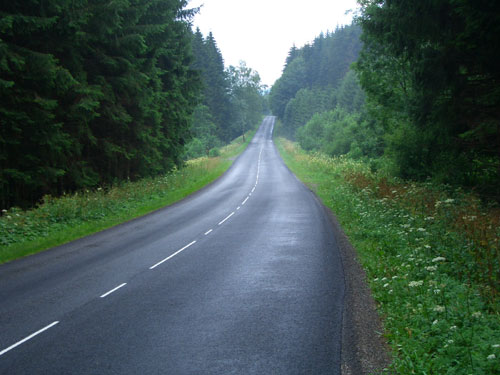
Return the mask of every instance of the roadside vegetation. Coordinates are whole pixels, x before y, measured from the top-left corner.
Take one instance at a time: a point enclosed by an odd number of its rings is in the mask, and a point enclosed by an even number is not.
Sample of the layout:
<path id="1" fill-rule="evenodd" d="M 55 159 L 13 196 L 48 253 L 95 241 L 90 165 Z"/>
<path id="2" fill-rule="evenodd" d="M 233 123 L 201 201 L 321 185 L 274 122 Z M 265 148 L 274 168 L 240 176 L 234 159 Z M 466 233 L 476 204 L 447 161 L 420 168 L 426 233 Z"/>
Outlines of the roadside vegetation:
<path id="1" fill-rule="evenodd" d="M 221 148 L 212 150 L 213 157 L 206 156 L 186 161 L 184 166 L 162 176 L 131 182 L 125 182 L 112 186 L 106 186 L 81 191 L 59 197 L 45 196 L 40 204 L 33 209 L 25 210 L 15 207 L 3 211 L 0 220 L 0 263 L 38 252 L 105 229 L 148 213 L 178 201 L 213 181 L 220 176 L 228 169 L 235 157 L 243 151 L 250 141 L 256 130 L 246 132 L 245 140 L 241 136 L 228 145 Z"/>
<path id="2" fill-rule="evenodd" d="M 367 278 L 385 327 L 385 336 L 393 351 L 393 362 L 390 371 L 400 374 L 500 374 L 500 310 L 499 299 L 500 263 L 500 209 L 482 205 L 477 197 L 446 185 L 405 181 L 371 169 L 369 163 L 343 156 L 330 157 L 320 153 L 306 153 L 298 144 L 279 137 L 277 144 L 282 157 L 295 174 L 309 186 L 336 215 L 358 253 L 359 259 L 367 273 Z"/>

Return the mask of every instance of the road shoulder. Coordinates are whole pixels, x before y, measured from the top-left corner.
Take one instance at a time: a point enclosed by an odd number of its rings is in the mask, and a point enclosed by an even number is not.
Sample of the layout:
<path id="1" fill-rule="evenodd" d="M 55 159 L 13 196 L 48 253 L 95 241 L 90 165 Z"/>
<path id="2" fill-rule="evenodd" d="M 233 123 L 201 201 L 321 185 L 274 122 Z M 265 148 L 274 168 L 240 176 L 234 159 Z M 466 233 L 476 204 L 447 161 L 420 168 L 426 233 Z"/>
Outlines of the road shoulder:
<path id="1" fill-rule="evenodd" d="M 356 251 L 343 231 L 336 217 L 328 207 L 324 206 L 332 224 L 343 264 L 345 283 L 345 291 L 342 330 L 342 375 L 354 375 L 375 374 L 379 373 L 391 363 L 390 349 L 382 335 L 383 325 L 376 309 L 376 305 L 366 280 L 366 274 L 358 261 Z"/>

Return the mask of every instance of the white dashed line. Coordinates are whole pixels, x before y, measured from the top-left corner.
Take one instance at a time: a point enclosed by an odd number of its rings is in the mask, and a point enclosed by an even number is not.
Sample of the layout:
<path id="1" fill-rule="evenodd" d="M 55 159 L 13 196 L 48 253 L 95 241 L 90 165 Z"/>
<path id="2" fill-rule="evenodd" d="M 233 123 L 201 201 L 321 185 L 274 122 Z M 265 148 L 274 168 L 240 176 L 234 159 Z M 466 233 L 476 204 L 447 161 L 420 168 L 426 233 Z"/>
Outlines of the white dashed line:
<path id="1" fill-rule="evenodd" d="M 104 298 L 112 293 L 125 286 L 126 285 L 128 284 L 126 283 L 124 283 L 120 285 L 111 290 L 104 294 L 100 296 L 100 298 Z"/>
<path id="2" fill-rule="evenodd" d="M 59 321 L 55 321 L 49 325 L 30 335 L 14 344 L 7 348 L 1 351 L 0 352 L 0 356 L 1 356 L 11 350 L 31 339 L 49 329 L 59 323 Z"/>
<path id="3" fill-rule="evenodd" d="M 151 267 L 150 268 L 151 270 L 155 268 L 160 265 L 166 261 L 167 261 L 175 256 L 189 247 L 196 243 L 198 241 L 194 240 L 196 241 L 193 241 L 179 250 L 168 257 L 159 262 Z"/>
<path id="4" fill-rule="evenodd" d="M 209 234 L 214 230 L 212 229 L 208 230 L 208 231 L 204 233 L 205 236 Z"/>
<path id="5" fill-rule="evenodd" d="M 248 197 L 242 202 L 242 206 L 243 205 L 248 201 L 249 197 Z"/>
<path id="6" fill-rule="evenodd" d="M 233 216 L 235 212 L 233 212 L 224 219 L 220 222 L 219 221 L 218 225 L 221 225 L 232 216 Z"/>
<path id="7" fill-rule="evenodd" d="M 237 209 L 238 210 L 242 207 L 238 206 Z"/>

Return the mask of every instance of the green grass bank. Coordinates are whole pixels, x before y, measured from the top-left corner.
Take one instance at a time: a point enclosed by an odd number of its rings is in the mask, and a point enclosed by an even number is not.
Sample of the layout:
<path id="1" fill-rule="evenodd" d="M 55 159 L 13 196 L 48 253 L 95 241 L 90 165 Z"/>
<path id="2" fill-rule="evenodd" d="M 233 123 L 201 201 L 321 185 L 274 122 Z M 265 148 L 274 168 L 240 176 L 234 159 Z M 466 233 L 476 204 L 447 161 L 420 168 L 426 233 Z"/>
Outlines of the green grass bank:
<path id="1" fill-rule="evenodd" d="M 393 362 L 388 372 L 400 374 L 432 374 L 483 375 L 500 374 L 500 320 L 498 298 L 500 274 L 499 253 L 500 213 L 496 207 L 485 208 L 475 196 L 443 186 L 405 182 L 370 170 L 368 164 L 343 157 L 332 158 L 319 154 L 308 154 L 296 144 L 278 137 L 276 143 L 283 158 L 291 170 L 314 191 L 335 214 L 358 254 L 359 260 L 367 273 L 368 282 L 384 325 L 384 334 L 392 350 Z"/>
<path id="2" fill-rule="evenodd" d="M 56 198 L 47 195 L 36 208 L 25 211 L 15 208 L 3 211 L 0 220 L 0 264 L 5 262 L 45 250 L 100 231 L 141 216 L 178 201 L 205 186 L 219 177 L 229 168 L 236 156 L 244 150 L 254 135 L 255 130 L 245 134 L 245 142 L 240 136 L 230 144 L 220 149 L 220 155 L 216 157 L 203 157 L 187 161 L 183 168 L 160 177 L 143 179 L 135 182 L 128 182 L 115 186 L 83 191 Z"/>

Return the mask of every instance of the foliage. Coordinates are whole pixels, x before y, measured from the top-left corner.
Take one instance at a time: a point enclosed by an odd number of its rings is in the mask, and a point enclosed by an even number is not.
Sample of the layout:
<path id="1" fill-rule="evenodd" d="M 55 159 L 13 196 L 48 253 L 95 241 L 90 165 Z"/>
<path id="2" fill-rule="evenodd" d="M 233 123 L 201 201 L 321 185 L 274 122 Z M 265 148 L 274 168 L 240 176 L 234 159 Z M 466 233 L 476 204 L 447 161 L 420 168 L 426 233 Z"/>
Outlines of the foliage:
<path id="1" fill-rule="evenodd" d="M 279 138 L 279 149 L 287 164 L 300 178 L 314 189 L 326 205 L 335 212 L 348 236 L 358 252 L 385 326 L 385 335 L 393 350 L 394 359 L 390 371 L 403 374 L 496 374 L 500 372 L 498 359 L 500 355 L 499 287 L 500 275 L 500 211 L 496 208 L 484 208 L 477 197 L 445 185 L 403 181 L 372 171 L 368 163 L 342 156 L 333 158 L 317 153 L 305 153 L 297 145 Z"/>
<path id="2" fill-rule="evenodd" d="M 191 131 L 194 137 L 186 147 L 185 158 L 208 155 L 211 149 L 225 143 L 229 140 L 243 134 L 258 123 L 264 110 L 264 101 L 262 93 L 262 87 L 258 73 L 248 67 L 242 61 L 238 67 L 231 66 L 225 69 L 223 59 L 212 32 L 205 39 L 198 28 L 193 36 L 193 49 L 194 59 L 192 63 L 192 68 L 199 72 L 203 86 L 203 93 L 201 97 L 202 104 L 195 109 L 192 120 Z"/>
<path id="3" fill-rule="evenodd" d="M 474 188 L 486 197 L 500 199 L 500 129 L 499 114 L 500 102 L 498 50 L 492 47 L 500 43 L 500 4 L 495 2 L 464 0 L 445 0 L 410 2 L 399 0 L 389 1 L 363 0 L 358 22 L 362 26 L 364 47 L 357 65 L 361 83 L 367 94 L 373 114 L 382 120 L 388 135 L 388 154 L 394 158 L 399 175 L 422 180 L 430 176 L 436 180 Z M 409 132 L 410 139 L 403 135 Z"/>
<path id="4" fill-rule="evenodd" d="M 186 0 L 132 0 L 106 1 L 86 0 L 78 1 L 58 0 L 47 2 L 30 0 L 21 2 L 3 2 L 0 8 L 0 133 L 0 204 L 4 207 L 15 205 L 30 206 L 45 194 L 56 195 L 82 188 L 161 174 L 180 164 L 183 146 L 189 137 L 189 122 L 198 89 L 197 75 L 189 67 L 191 57 L 189 20 L 195 11 L 185 9 Z"/>

